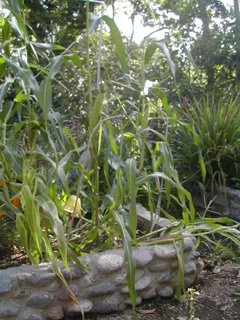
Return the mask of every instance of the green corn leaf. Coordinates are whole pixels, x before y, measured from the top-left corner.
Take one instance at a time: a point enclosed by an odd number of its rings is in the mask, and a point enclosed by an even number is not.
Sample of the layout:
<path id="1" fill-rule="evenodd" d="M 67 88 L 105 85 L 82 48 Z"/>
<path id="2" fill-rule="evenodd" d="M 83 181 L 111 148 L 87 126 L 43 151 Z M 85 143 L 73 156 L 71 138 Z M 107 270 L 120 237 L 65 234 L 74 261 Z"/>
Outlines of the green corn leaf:
<path id="1" fill-rule="evenodd" d="M 109 17 L 105 15 L 104 16 L 96 18 L 93 22 L 90 29 L 90 33 L 93 33 L 96 28 L 100 22 L 101 19 L 105 21 L 109 28 L 112 41 L 115 46 L 116 52 L 117 55 L 121 64 L 122 69 L 124 73 L 128 73 L 128 67 L 127 58 L 121 34 L 114 20 Z"/>
<path id="2" fill-rule="evenodd" d="M 167 60 L 169 66 L 173 76 L 175 79 L 176 72 L 176 68 L 175 64 L 172 60 L 170 54 L 170 53 L 167 47 L 163 41 L 160 41 L 156 42 L 156 43 L 161 50 L 165 56 Z"/>
<path id="3" fill-rule="evenodd" d="M 17 153 L 17 149 L 14 151 L 9 148 L 6 144 L 0 144 L 0 148 L 2 148 L 2 151 L 7 160 L 8 160 L 9 164 L 11 164 L 13 170 L 15 170 L 20 176 L 22 173 L 22 157 L 19 157 Z"/>
<path id="4" fill-rule="evenodd" d="M 31 191 L 28 185 L 24 185 L 22 188 L 21 193 L 21 202 L 24 209 L 25 214 L 25 218 L 27 225 L 27 229 L 30 233 L 33 241 L 33 248 L 36 248 L 37 252 L 40 257 L 42 250 L 42 233 L 40 220 L 40 216 L 38 204 L 35 201 L 34 196 Z"/>
<path id="5" fill-rule="evenodd" d="M 64 229 L 61 221 L 59 218 L 57 208 L 53 201 L 48 197 L 44 194 L 41 195 L 36 197 L 36 199 L 43 210 L 45 215 L 50 221 L 53 230 L 57 238 L 57 239 L 59 246 L 59 250 L 61 254 L 62 259 L 65 266 L 68 270 L 69 271 L 68 261 L 67 256 L 68 249 L 67 240 L 65 236 Z"/>
<path id="6" fill-rule="evenodd" d="M 206 179 L 206 168 L 204 160 L 202 156 L 202 154 L 200 150 L 199 152 L 199 163 L 201 171 L 202 179 L 203 183 L 205 183 Z"/>
<path id="7" fill-rule="evenodd" d="M 155 52 L 158 47 L 156 43 L 155 42 L 151 42 L 148 46 L 145 52 L 144 61 L 145 65 L 148 65 L 150 63 L 151 59 L 153 56 Z"/>
<path id="8" fill-rule="evenodd" d="M 177 282 L 177 286 L 175 294 L 176 299 L 179 301 L 180 301 L 182 294 L 184 291 L 184 263 L 183 259 L 184 255 L 183 240 L 180 240 L 178 243 L 174 242 L 174 246 L 176 251 L 178 263 L 178 269 Z"/>
<path id="9" fill-rule="evenodd" d="M 29 101 L 30 98 L 28 94 L 20 93 L 18 94 L 17 95 L 14 99 L 15 102 L 20 103 L 24 101 Z"/>
<path id="10" fill-rule="evenodd" d="M 43 111 L 45 119 L 47 119 L 52 103 L 52 88 L 51 81 L 50 77 L 47 77 L 41 82 L 40 87 L 38 93 L 38 101 Z"/>
<path id="11" fill-rule="evenodd" d="M 137 191 L 136 174 L 137 170 L 136 165 L 136 160 L 134 159 L 127 159 L 125 167 L 126 176 L 127 178 L 128 192 L 130 200 L 129 221 L 129 225 L 132 235 L 134 245 L 136 242 L 136 238 L 137 220 L 136 201 Z"/>
<path id="12" fill-rule="evenodd" d="M 89 122 L 90 132 L 92 132 L 99 122 L 101 115 L 102 106 L 104 97 L 103 94 L 98 94 L 97 98 L 96 99 L 94 104 L 93 109 L 94 110 L 90 111 L 90 117 Z"/>
<path id="13" fill-rule="evenodd" d="M 100 123 L 99 128 L 98 140 L 97 155 L 99 156 L 101 151 L 102 143 L 102 136 L 103 128 L 102 123 Z"/>
<path id="14" fill-rule="evenodd" d="M 146 50 L 144 60 L 145 65 L 149 64 L 153 55 L 158 47 L 163 53 L 166 58 L 167 61 L 173 76 L 175 78 L 176 71 L 176 67 L 173 61 L 172 60 L 170 53 L 168 49 L 163 41 L 156 41 L 149 44 Z"/>
<path id="15" fill-rule="evenodd" d="M 2 43 L 6 42 L 4 41 L 8 41 L 10 40 L 11 32 L 11 27 L 8 21 L 5 21 L 4 25 L 2 29 Z M 4 46 L 4 51 L 7 56 L 10 56 L 10 42 L 5 45 L 7 46 Z"/>
<path id="16" fill-rule="evenodd" d="M 142 129 L 146 129 L 148 127 L 149 119 L 149 111 L 150 113 L 149 107 L 147 107 L 144 112 L 141 123 L 141 127 Z"/>
<path id="17" fill-rule="evenodd" d="M 118 147 L 114 138 L 113 133 L 113 127 L 110 121 L 107 121 L 108 133 L 108 137 L 112 152 L 116 155 L 118 154 Z"/>
<path id="18" fill-rule="evenodd" d="M 134 313 L 135 315 L 136 301 L 135 278 L 136 266 L 133 258 L 131 240 L 129 235 L 127 231 L 123 220 L 121 216 L 116 212 L 115 211 L 114 216 L 114 217 L 121 231 L 124 249 L 124 257 L 127 275 L 127 282 L 129 290 L 132 307 Z"/>
<path id="19" fill-rule="evenodd" d="M 64 128 L 63 130 L 65 135 L 67 136 L 71 143 L 74 148 L 75 149 L 79 148 L 78 147 L 77 143 L 71 132 L 69 128 L 65 127 Z"/>
<path id="20" fill-rule="evenodd" d="M 0 86 L 0 112 L 2 111 L 4 100 L 7 93 L 9 87 L 13 82 L 13 80 L 11 79 L 6 79 L 4 83 Z"/>
<path id="21" fill-rule="evenodd" d="M 47 43 L 42 43 L 33 41 L 29 41 L 29 44 L 37 48 L 46 49 L 51 49 L 53 48 L 53 44 Z"/>
<path id="22" fill-rule="evenodd" d="M 58 73 L 63 62 L 63 56 L 60 55 L 55 57 L 51 60 L 51 64 L 48 75 L 48 78 L 53 79 L 57 73 Z"/>
<path id="23" fill-rule="evenodd" d="M 7 63 L 13 71 L 15 73 L 16 77 L 18 77 L 24 81 L 26 87 L 31 89 L 35 95 L 37 95 L 39 90 L 39 86 L 34 76 L 34 75 L 30 69 L 23 69 L 16 60 L 12 60 L 6 57 L 4 57 Z"/>

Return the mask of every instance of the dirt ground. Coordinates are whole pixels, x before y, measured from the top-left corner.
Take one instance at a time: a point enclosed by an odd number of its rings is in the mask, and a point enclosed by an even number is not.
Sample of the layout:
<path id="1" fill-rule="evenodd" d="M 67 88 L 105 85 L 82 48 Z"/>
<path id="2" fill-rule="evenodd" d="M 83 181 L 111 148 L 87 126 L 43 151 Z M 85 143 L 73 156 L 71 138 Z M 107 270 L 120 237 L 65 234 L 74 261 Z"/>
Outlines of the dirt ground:
<path id="1" fill-rule="evenodd" d="M 171 299 L 156 298 L 152 300 L 145 301 L 144 303 L 137 307 L 137 319 L 140 320 L 240 320 L 240 265 L 229 261 L 222 262 L 216 265 L 212 265 L 209 261 L 205 260 L 205 268 L 200 274 L 196 285 L 183 296 L 181 302 Z M 128 309 L 120 313 L 114 313 L 107 315 L 90 315 L 86 316 L 86 320 L 132 320 L 132 315 L 131 310 Z M 70 317 L 65 320 L 73 320 Z"/>
<path id="2" fill-rule="evenodd" d="M 198 278 L 196 285 L 192 289 L 188 290 L 179 303 L 173 299 L 164 299 L 159 297 L 151 300 L 145 301 L 137 308 L 137 319 L 140 320 L 240 320 L 240 265 L 229 260 L 216 263 L 212 263 L 209 259 L 204 259 L 205 266 Z M 17 247 L 15 252 L 10 255 L 5 251 L 0 251 L 0 269 L 4 269 L 7 267 L 12 267 L 27 262 L 26 258 L 23 253 Z M 108 315 L 90 314 L 85 316 L 85 320 L 132 320 L 132 314 L 130 308 L 120 313 L 113 313 Z M 80 320 L 80 317 L 75 318 L 67 317 L 63 320 Z"/>

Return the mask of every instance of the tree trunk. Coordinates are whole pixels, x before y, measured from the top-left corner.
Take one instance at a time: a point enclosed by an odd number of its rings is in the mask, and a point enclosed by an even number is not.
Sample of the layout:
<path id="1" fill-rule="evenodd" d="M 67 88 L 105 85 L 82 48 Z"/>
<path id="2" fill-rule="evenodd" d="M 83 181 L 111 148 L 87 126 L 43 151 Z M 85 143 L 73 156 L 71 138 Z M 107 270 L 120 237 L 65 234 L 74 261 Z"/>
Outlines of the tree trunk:
<path id="1" fill-rule="evenodd" d="M 240 84 L 240 15 L 239 4 L 238 0 L 234 0 L 234 4 L 235 22 L 235 39 L 236 43 L 235 45 L 236 53 L 235 60 L 236 68 L 235 66 L 236 74 L 236 83 Z"/>
<path id="2" fill-rule="evenodd" d="M 206 57 L 205 64 L 206 72 L 208 85 L 207 83 L 208 88 L 210 88 L 214 85 L 215 77 L 214 67 L 212 53 L 211 47 L 212 49 L 211 37 L 208 14 L 206 8 L 207 3 L 203 0 L 198 0 L 199 16 L 202 22 L 202 40 L 204 51 L 205 49 L 204 56 Z"/>

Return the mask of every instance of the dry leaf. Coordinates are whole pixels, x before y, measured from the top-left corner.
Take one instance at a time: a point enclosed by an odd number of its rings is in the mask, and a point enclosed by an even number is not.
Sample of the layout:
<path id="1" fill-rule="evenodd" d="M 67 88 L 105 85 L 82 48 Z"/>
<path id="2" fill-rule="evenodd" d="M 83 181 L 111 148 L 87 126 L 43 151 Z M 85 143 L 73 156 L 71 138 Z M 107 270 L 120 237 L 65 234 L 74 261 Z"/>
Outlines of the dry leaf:
<path id="1" fill-rule="evenodd" d="M 138 312 L 138 313 L 146 315 L 147 314 L 151 314 L 155 313 L 156 309 L 141 309 L 136 311 Z"/>
<path id="2" fill-rule="evenodd" d="M 227 310 L 229 306 L 227 305 L 225 305 L 221 307 L 220 310 L 222 311 L 226 311 Z"/>

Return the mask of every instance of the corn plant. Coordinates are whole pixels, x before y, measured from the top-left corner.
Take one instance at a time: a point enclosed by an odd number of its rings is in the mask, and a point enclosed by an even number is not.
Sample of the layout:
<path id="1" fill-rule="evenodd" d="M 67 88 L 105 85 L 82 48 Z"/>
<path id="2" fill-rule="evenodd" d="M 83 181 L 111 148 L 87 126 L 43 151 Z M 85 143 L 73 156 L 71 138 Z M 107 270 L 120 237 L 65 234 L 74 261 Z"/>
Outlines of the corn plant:
<path id="1" fill-rule="evenodd" d="M 126 108 L 126 101 L 118 100 L 113 109 L 108 104 L 110 99 L 105 92 L 95 93 L 92 84 L 92 65 L 89 47 L 92 33 L 100 20 L 96 19 L 91 27 L 89 23 L 89 0 L 86 4 L 86 20 L 87 31 L 85 36 L 87 51 L 83 69 L 83 58 L 69 49 L 58 47 L 57 55 L 53 44 L 42 44 L 30 40 L 23 12 L 17 1 L 7 1 L 10 12 L 3 22 L 0 72 L 3 82 L 0 88 L 0 149 L 0 201 L 1 211 L 16 222 L 16 227 L 29 258 L 34 264 L 49 258 L 52 262 L 56 273 L 64 281 L 56 263 L 59 255 L 67 266 L 70 259 L 79 264 L 77 256 L 93 250 L 103 250 L 121 243 L 124 247 L 128 286 L 133 309 L 136 305 L 135 278 L 135 266 L 132 254 L 132 247 L 143 241 L 147 243 L 169 241 L 176 244 L 181 241 L 183 228 L 191 229 L 197 236 L 219 231 L 237 244 L 237 231 L 231 236 L 232 229 L 221 229 L 219 223 L 205 220 L 201 223 L 197 219 L 190 192 L 183 187 L 174 165 L 174 157 L 169 145 L 167 124 L 162 133 L 151 127 L 151 118 L 157 116 L 152 111 L 143 91 L 145 84 L 146 71 L 157 48 L 163 50 L 174 76 L 175 68 L 166 46 L 162 43 L 151 42 L 141 47 L 140 80 L 138 84 L 139 103 L 132 102 L 131 108 Z M 74 64 L 88 84 L 88 102 L 87 119 L 84 129 L 84 135 L 77 140 L 64 122 L 64 116 L 54 110 L 54 86 L 60 79 L 62 67 L 69 63 Z M 168 230 L 151 230 L 140 237 L 137 228 L 137 211 L 136 204 L 142 199 L 147 199 L 145 203 L 153 215 L 164 215 L 174 221 L 174 226 Z M 131 63 L 127 58 L 122 37 L 114 21 L 106 16 L 100 17 L 109 26 L 111 38 L 124 76 L 129 80 Z M 165 93 L 159 92 L 158 107 L 170 110 Z M 175 203 L 181 214 L 178 222 L 171 211 L 171 203 Z M 153 143 L 149 143 L 148 136 L 150 132 L 154 137 Z M 180 262 L 182 252 L 179 248 L 178 254 Z M 13 36 L 13 30 L 18 30 L 17 36 Z M 129 84 L 123 83 L 124 89 L 128 88 Z M 14 27 L 10 22 L 13 15 Z M 16 197 L 20 201 L 16 207 Z M 180 269 L 179 278 L 183 277 Z"/>

